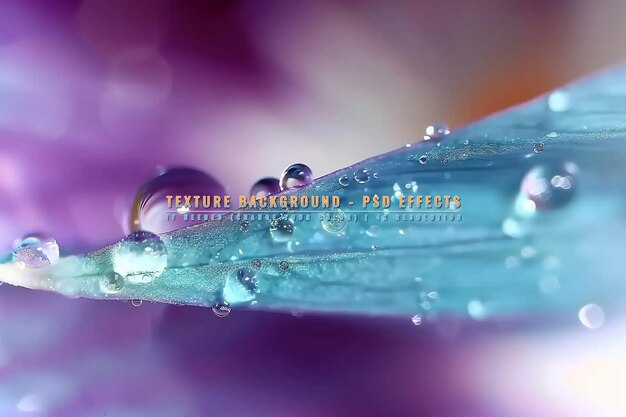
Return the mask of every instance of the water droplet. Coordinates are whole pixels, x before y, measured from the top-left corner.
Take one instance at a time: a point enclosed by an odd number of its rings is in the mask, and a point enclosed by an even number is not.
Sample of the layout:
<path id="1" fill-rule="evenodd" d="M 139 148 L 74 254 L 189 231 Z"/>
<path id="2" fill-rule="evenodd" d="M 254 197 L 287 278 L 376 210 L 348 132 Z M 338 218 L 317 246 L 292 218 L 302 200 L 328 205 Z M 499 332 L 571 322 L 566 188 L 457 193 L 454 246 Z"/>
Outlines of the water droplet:
<path id="1" fill-rule="evenodd" d="M 482 302 L 478 300 L 472 300 L 468 303 L 467 308 L 468 313 L 474 320 L 484 320 L 488 314 L 487 310 Z"/>
<path id="2" fill-rule="evenodd" d="M 290 240 L 292 236 L 294 228 L 293 222 L 291 220 L 281 217 L 270 221 L 270 227 L 269 225 L 270 234 L 272 238 L 275 242 L 286 242 Z"/>
<path id="3" fill-rule="evenodd" d="M 354 172 L 354 178 L 356 182 L 362 184 L 368 182 L 370 178 L 369 172 L 367 168 L 363 168 Z"/>
<path id="4" fill-rule="evenodd" d="M 568 93 L 561 91 L 555 91 L 548 96 L 548 105 L 551 110 L 555 112 L 564 112 L 569 110 L 571 104 L 570 101 L 570 97 Z"/>
<path id="5" fill-rule="evenodd" d="M 131 302 L 132 306 L 136 307 L 140 307 L 142 305 L 143 301 L 139 299 L 132 299 Z"/>
<path id="6" fill-rule="evenodd" d="M 365 232 L 365 234 L 370 237 L 378 237 L 379 235 L 379 227 L 375 225 L 371 225 Z"/>
<path id="7" fill-rule="evenodd" d="M 297 241 L 290 240 L 287 244 L 287 250 L 291 253 L 295 252 L 300 244 L 300 243 L 301 242 Z"/>
<path id="8" fill-rule="evenodd" d="M 13 260 L 21 265 L 30 268 L 41 268 L 53 265 L 57 263 L 59 259 L 59 246 L 54 238 L 41 234 L 33 234 L 22 239 L 16 248 L 13 254 Z"/>
<path id="9" fill-rule="evenodd" d="M 349 185 L 349 177 L 346 175 L 342 175 L 339 179 L 338 181 L 340 185 L 344 186 L 344 187 Z"/>
<path id="10" fill-rule="evenodd" d="M 423 156 L 420 156 L 418 160 L 420 164 L 425 164 L 427 163 L 427 159 L 426 155 L 421 155 Z"/>
<path id="11" fill-rule="evenodd" d="M 290 266 L 288 261 L 281 261 L 279 264 L 279 269 L 283 271 L 286 271 Z"/>
<path id="12" fill-rule="evenodd" d="M 578 170 L 575 164 L 569 163 L 549 166 L 538 166 L 531 169 L 525 176 L 522 181 L 521 188 L 521 194 L 528 200 L 533 202 L 536 208 L 545 210 L 561 208 L 570 202 L 575 195 L 576 175 Z"/>
<path id="13" fill-rule="evenodd" d="M 120 292 L 124 285 L 124 278 L 120 274 L 113 272 L 107 274 L 102 276 L 99 283 L 100 291 L 106 294 L 114 294 Z"/>
<path id="14" fill-rule="evenodd" d="M 200 196 L 221 195 L 225 194 L 224 188 L 219 182 L 209 175 L 196 169 L 179 167 L 167 170 L 142 186 L 137 193 L 133 201 L 129 215 L 129 231 L 143 230 L 155 233 L 162 233 L 190 225 L 188 221 L 184 221 L 184 215 L 192 208 L 187 206 L 174 207 L 176 203 L 172 201 L 172 207 L 168 207 L 167 195 L 196 195 Z M 168 219 L 167 214 L 174 210 L 180 215 Z M 199 204 L 202 205 L 202 199 Z"/>
<path id="15" fill-rule="evenodd" d="M 231 309 L 228 302 L 221 300 L 222 301 L 217 301 L 212 307 L 212 311 L 217 317 L 222 318 L 226 317 L 231 311 Z"/>
<path id="16" fill-rule="evenodd" d="M 254 259 L 253 259 L 251 263 L 253 268 L 259 269 L 261 267 L 262 263 L 262 261 L 260 259 L 256 258 Z"/>
<path id="17" fill-rule="evenodd" d="M 117 245 L 113 253 L 113 270 L 122 276 L 130 283 L 144 283 L 151 282 L 162 274 L 166 268 L 167 264 L 167 251 L 165 245 L 158 235 L 144 231 L 136 231 L 123 238 Z"/>
<path id="18" fill-rule="evenodd" d="M 421 314 L 417 314 L 412 317 L 412 323 L 417 326 L 421 325 L 422 324 L 423 318 Z"/>
<path id="19" fill-rule="evenodd" d="M 247 268 L 240 268 L 237 272 L 237 278 L 241 286 L 243 286 L 249 293 L 254 294 L 259 292 L 258 287 L 258 280 L 256 277 L 256 273 L 254 270 Z"/>
<path id="20" fill-rule="evenodd" d="M 533 152 L 537 154 L 541 153 L 544 149 L 544 144 L 542 143 L 536 143 L 533 147 Z"/>
<path id="21" fill-rule="evenodd" d="M 255 270 L 248 268 L 240 268 L 234 272 L 231 276 L 228 276 L 224 285 L 222 300 L 226 301 L 230 304 L 238 304 L 253 301 L 259 291 L 258 282 Z"/>
<path id="22" fill-rule="evenodd" d="M 469 140 L 467 139 L 465 140 L 464 140 L 463 144 L 465 145 L 469 145 Z"/>
<path id="23" fill-rule="evenodd" d="M 548 275 L 541 278 L 538 283 L 539 289 L 543 294 L 552 294 L 556 292 L 561 289 L 559 278 L 553 275 Z"/>
<path id="24" fill-rule="evenodd" d="M 247 221 L 243 221 L 240 225 L 240 230 L 243 232 L 245 232 L 249 230 L 250 223 Z"/>
<path id="25" fill-rule="evenodd" d="M 450 130 L 448 126 L 444 124 L 434 124 L 427 127 L 425 131 L 426 135 L 423 139 L 427 140 L 431 139 L 438 140 L 442 138 L 446 135 L 450 133 Z"/>
<path id="26" fill-rule="evenodd" d="M 559 136 L 558 135 L 556 132 L 551 132 L 546 135 L 549 138 L 553 139 Z"/>
<path id="27" fill-rule="evenodd" d="M 267 177 L 261 179 L 254 184 L 250 191 L 250 195 L 256 197 L 254 198 L 259 198 L 278 193 L 281 191 L 280 183 L 279 179 L 271 177 Z"/>
<path id="28" fill-rule="evenodd" d="M 284 190 L 301 187 L 311 184 L 313 181 L 313 174 L 311 169 L 305 164 L 298 163 L 288 166 L 283 172 L 280 179 L 280 186 L 281 190 Z"/>
<path id="29" fill-rule="evenodd" d="M 374 252 L 378 250 L 378 246 L 374 244 L 372 245 L 371 246 L 371 250 Z"/>
<path id="30" fill-rule="evenodd" d="M 582 324 L 586 327 L 590 329 L 596 329 L 602 326 L 605 320 L 605 315 L 603 309 L 599 305 L 595 304 L 588 304 L 580 309 L 579 314 L 579 319 Z"/>
<path id="31" fill-rule="evenodd" d="M 446 158 L 444 158 L 442 162 L 447 165 L 449 162 L 450 161 Z"/>
<path id="32" fill-rule="evenodd" d="M 335 211 L 331 211 L 324 213 L 320 220 L 322 228 L 327 232 L 333 234 L 339 234 L 343 233 L 346 228 L 347 224 L 347 217 L 343 211 L 339 209 Z"/>

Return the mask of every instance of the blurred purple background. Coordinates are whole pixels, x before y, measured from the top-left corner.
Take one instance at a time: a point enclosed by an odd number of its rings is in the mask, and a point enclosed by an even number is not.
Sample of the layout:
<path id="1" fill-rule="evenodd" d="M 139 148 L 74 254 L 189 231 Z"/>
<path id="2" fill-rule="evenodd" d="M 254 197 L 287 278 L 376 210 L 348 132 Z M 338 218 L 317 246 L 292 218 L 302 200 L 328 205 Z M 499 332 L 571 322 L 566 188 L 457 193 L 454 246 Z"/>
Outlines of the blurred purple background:
<path id="1" fill-rule="evenodd" d="M 306 162 L 318 176 L 418 139 L 430 122 L 445 121 L 453 128 L 536 95 L 589 72 L 622 61 L 626 54 L 626 2 L 507 0 L 459 1 L 373 1 L 311 2 L 103 0 L 68 1 L 0 0 L 0 249 L 7 251 L 15 239 L 37 229 L 51 233 L 65 251 L 88 250 L 120 239 L 132 196 L 141 184 L 156 175 L 158 166 L 189 166 L 209 171 L 235 194 L 244 193 L 262 176 L 277 176 L 291 162 Z M 427 323 L 416 328 L 408 318 L 304 316 L 233 311 L 226 319 L 216 319 L 208 309 L 76 300 L 4 286 L 0 290 L 0 416 L 107 417 L 152 416 L 406 416 L 480 417 L 503 416 L 618 416 L 625 412 L 623 350 L 615 324 L 591 333 L 578 328 L 514 331 L 507 324 Z"/>

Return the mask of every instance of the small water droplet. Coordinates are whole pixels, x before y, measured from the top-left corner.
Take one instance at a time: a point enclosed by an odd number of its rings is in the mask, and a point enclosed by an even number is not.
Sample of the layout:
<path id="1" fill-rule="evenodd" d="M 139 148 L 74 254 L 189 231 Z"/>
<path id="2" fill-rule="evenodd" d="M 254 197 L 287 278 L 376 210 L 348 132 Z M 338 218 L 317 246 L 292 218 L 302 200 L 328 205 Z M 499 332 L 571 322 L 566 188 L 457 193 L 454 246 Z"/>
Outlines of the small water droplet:
<path id="1" fill-rule="evenodd" d="M 100 278 L 99 284 L 101 292 L 108 294 L 114 294 L 120 292 L 124 285 L 124 278 L 119 274 L 114 272 L 110 272 Z"/>
<path id="2" fill-rule="evenodd" d="M 346 228 L 347 224 L 347 217 L 343 211 L 339 209 L 335 211 L 331 211 L 324 213 L 320 220 L 322 228 L 327 232 L 333 234 L 339 234 L 343 233 Z"/>
<path id="3" fill-rule="evenodd" d="M 260 259 L 256 258 L 254 259 L 253 259 L 251 263 L 253 268 L 259 269 L 261 267 L 262 263 L 262 261 Z"/>
<path id="4" fill-rule="evenodd" d="M 249 230 L 250 224 L 248 221 L 243 221 L 240 225 L 240 230 L 243 232 L 245 232 Z"/>
<path id="5" fill-rule="evenodd" d="M 472 300 L 468 303 L 467 308 L 468 313 L 474 320 L 483 320 L 487 318 L 488 314 L 487 310 L 482 302 L 478 300 Z"/>
<path id="6" fill-rule="evenodd" d="M 281 261 L 279 264 L 279 269 L 283 271 L 286 271 L 290 266 L 288 261 Z"/>
<path id="7" fill-rule="evenodd" d="M 165 245 L 158 235 L 144 231 L 135 231 L 124 238 L 116 245 L 112 259 L 114 271 L 122 276 L 130 283 L 145 283 L 150 282 L 158 277 L 165 271 L 167 264 L 167 251 Z"/>
<path id="8" fill-rule="evenodd" d="M 412 323 L 417 326 L 421 325 L 422 324 L 423 318 L 421 314 L 417 314 L 412 317 Z"/>
<path id="9" fill-rule="evenodd" d="M 426 135 L 424 139 L 428 140 L 431 139 L 438 140 L 449 134 L 450 130 L 448 126 L 444 124 L 434 124 L 427 127 L 425 131 Z M 427 136 L 430 139 L 426 139 Z"/>
<path id="10" fill-rule="evenodd" d="M 367 168 L 363 168 L 358 170 L 354 172 L 354 178 L 356 182 L 362 184 L 368 182 L 370 178 L 369 172 Z"/>
<path id="11" fill-rule="evenodd" d="M 219 318 L 223 318 L 227 316 L 231 311 L 231 309 L 228 302 L 221 300 L 222 301 L 218 301 L 212 306 L 212 310 L 215 315 Z"/>
<path id="12" fill-rule="evenodd" d="M 570 98 L 569 94 L 563 91 L 555 91 L 548 96 L 548 105 L 551 110 L 555 112 L 564 112 L 570 109 Z"/>
<path id="13" fill-rule="evenodd" d="M 418 160 L 420 164 L 425 164 L 427 163 L 427 159 L 426 155 L 421 155 L 423 156 L 420 156 Z"/>
<path id="14" fill-rule="evenodd" d="M 590 329 L 596 329 L 602 326 L 605 320 L 605 315 L 603 309 L 599 305 L 595 304 L 587 304 L 580 309 L 579 314 L 579 319 L 582 324 L 586 327 Z"/>
<path id="15" fill-rule="evenodd" d="M 139 299 L 132 299 L 131 302 L 132 306 L 136 307 L 140 307 L 142 305 L 143 301 Z"/>
<path id="16" fill-rule="evenodd" d="M 294 225 L 292 221 L 286 218 L 281 217 L 270 221 L 269 229 L 272 239 L 276 242 L 286 242 L 290 240 L 292 236 L 294 228 Z"/>
<path id="17" fill-rule="evenodd" d="M 296 163 L 298 164 L 293 164 L 286 168 L 283 172 L 280 179 L 280 186 L 281 190 L 284 190 L 302 187 L 311 184 L 313 181 L 313 174 L 311 169 L 307 165 L 300 163 Z"/>
<path id="18" fill-rule="evenodd" d="M 544 149 L 544 144 L 542 143 L 536 143 L 533 147 L 533 152 L 537 154 L 541 153 Z"/>
<path id="19" fill-rule="evenodd" d="M 143 230 L 155 233 L 162 233 L 184 227 L 191 224 L 182 217 L 192 209 L 188 206 L 175 207 L 176 202 L 172 201 L 172 207 L 168 207 L 167 195 L 196 195 L 200 196 L 211 195 L 224 195 L 225 191 L 223 186 L 215 179 L 206 173 L 195 169 L 176 167 L 167 170 L 143 185 L 138 191 L 130 208 L 128 230 L 133 231 Z M 179 215 L 174 219 L 166 217 L 166 211 L 176 210 Z"/>
<path id="20" fill-rule="evenodd" d="M 276 178 L 270 177 L 266 177 L 257 181 L 251 188 L 250 195 L 256 198 L 266 197 L 267 196 L 281 192 L 280 180 Z"/>
<path id="21" fill-rule="evenodd" d="M 450 161 L 446 158 L 444 158 L 442 162 L 447 165 L 449 162 Z"/>
<path id="22" fill-rule="evenodd" d="M 13 260 L 21 265 L 30 268 L 41 268 L 53 265 L 57 263 L 59 259 L 59 247 L 56 241 L 53 237 L 41 234 L 32 234 L 21 240 L 13 253 Z"/>
<path id="23" fill-rule="evenodd" d="M 372 225 L 366 229 L 365 234 L 370 237 L 378 237 L 379 235 L 379 227 L 375 225 Z"/>
<path id="24" fill-rule="evenodd" d="M 349 185 L 349 177 L 346 175 L 342 175 L 339 179 L 338 181 L 340 185 L 344 186 L 344 187 Z"/>
<path id="25" fill-rule="evenodd" d="M 465 145 L 469 145 L 469 140 L 467 139 L 465 140 L 464 140 L 463 144 Z"/>

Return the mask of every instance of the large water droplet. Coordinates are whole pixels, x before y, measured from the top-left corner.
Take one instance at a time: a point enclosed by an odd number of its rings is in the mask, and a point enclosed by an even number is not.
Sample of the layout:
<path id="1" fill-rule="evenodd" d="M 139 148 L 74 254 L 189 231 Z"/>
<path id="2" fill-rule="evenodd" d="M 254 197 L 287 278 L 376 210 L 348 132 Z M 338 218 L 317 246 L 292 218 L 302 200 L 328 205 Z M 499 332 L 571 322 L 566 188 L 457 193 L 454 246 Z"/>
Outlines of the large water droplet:
<path id="1" fill-rule="evenodd" d="M 288 166 L 283 172 L 280 179 L 280 184 L 281 190 L 284 190 L 301 187 L 311 184 L 313 181 L 313 174 L 311 169 L 305 164 L 298 163 Z"/>
<path id="2" fill-rule="evenodd" d="M 347 216 L 340 208 L 335 211 L 330 211 L 323 214 L 320 221 L 323 229 L 328 232 L 332 234 L 339 234 L 343 233 L 346 228 L 347 224 Z"/>
<path id="3" fill-rule="evenodd" d="M 420 164 L 426 164 L 427 162 L 427 157 L 425 155 L 421 155 L 423 156 L 420 156 L 418 160 Z"/>
<path id="4" fill-rule="evenodd" d="M 603 325 L 605 319 L 605 315 L 603 309 L 599 305 L 595 304 L 588 304 L 580 309 L 579 314 L 579 319 L 582 324 L 586 327 L 590 329 L 596 329 Z"/>
<path id="5" fill-rule="evenodd" d="M 438 140 L 442 138 L 446 135 L 450 133 L 450 130 L 448 126 L 444 124 L 434 124 L 427 127 L 425 131 L 426 135 L 423 139 L 428 140 L 432 139 L 434 140 Z"/>
<path id="6" fill-rule="evenodd" d="M 535 143 L 533 147 L 533 152 L 537 154 L 541 153 L 544 149 L 544 144 L 542 143 Z"/>
<path id="7" fill-rule="evenodd" d="M 339 179 L 338 181 L 340 185 L 344 186 L 344 187 L 349 185 L 349 177 L 346 175 L 342 175 Z"/>
<path id="8" fill-rule="evenodd" d="M 272 239 L 276 242 L 286 242 L 290 240 L 293 234 L 294 226 L 292 221 L 283 217 L 281 217 L 270 221 L 269 229 Z"/>
<path id="9" fill-rule="evenodd" d="M 412 323 L 417 326 L 421 325 L 422 324 L 423 318 L 421 314 L 417 314 L 412 317 Z"/>
<path id="10" fill-rule="evenodd" d="M 549 166 L 538 166 L 531 169 L 525 176 L 522 181 L 521 188 L 521 192 L 525 198 L 532 202 L 539 209 L 557 209 L 563 207 L 571 201 L 575 194 L 576 177 L 578 170 L 575 164 L 571 163 Z"/>
<path id="11" fill-rule="evenodd" d="M 370 178 L 369 172 L 367 168 L 363 168 L 354 172 L 354 178 L 356 182 L 362 184 L 368 182 Z"/>
<path id="12" fill-rule="evenodd" d="M 231 311 L 231 309 L 228 302 L 224 301 L 217 301 L 212 307 L 212 311 L 217 317 L 222 318 L 226 317 Z"/>
<path id="13" fill-rule="evenodd" d="M 168 207 L 166 195 L 217 196 L 221 196 L 225 194 L 224 188 L 219 182 L 209 175 L 201 171 L 190 168 L 171 168 L 142 186 L 135 197 L 130 211 L 129 220 L 130 231 L 144 230 L 156 233 L 162 233 L 190 225 L 191 223 L 184 220 L 183 215 L 189 211 L 190 207 L 181 207 L 179 212 L 176 207 Z M 173 220 L 166 217 L 168 211 L 177 211 L 179 215 Z"/>
<path id="14" fill-rule="evenodd" d="M 117 273 L 126 278 L 129 283 L 146 283 L 152 281 L 162 274 L 167 265 L 167 252 L 164 244 L 158 235 L 144 231 L 136 231 L 127 236 L 118 243 L 113 253 L 113 270 Z"/>
<path id="15" fill-rule="evenodd" d="M 112 272 L 105 275 L 100 278 L 100 289 L 103 293 L 108 294 L 114 294 L 120 292 L 123 287 L 124 283 L 124 279 L 119 273 Z"/>
<path id="16" fill-rule="evenodd" d="M 33 268 L 41 268 L 53 265 L 57 263 L 59 259 L 59 246 L 54 238 L 41 234 L 33 234 L 26 237 L 17 245 L 13 254 L 14 261 L 26 267 Z"/>
<path id="17" fill-rule="evenodd" d="M 279 179 L 271 177 L 267 177 L 261 179 L 254 184 L 250 191 L 250 195 L 256 197 L 254 198 L 259 198 L 278 193 L 281 191 Z"/>

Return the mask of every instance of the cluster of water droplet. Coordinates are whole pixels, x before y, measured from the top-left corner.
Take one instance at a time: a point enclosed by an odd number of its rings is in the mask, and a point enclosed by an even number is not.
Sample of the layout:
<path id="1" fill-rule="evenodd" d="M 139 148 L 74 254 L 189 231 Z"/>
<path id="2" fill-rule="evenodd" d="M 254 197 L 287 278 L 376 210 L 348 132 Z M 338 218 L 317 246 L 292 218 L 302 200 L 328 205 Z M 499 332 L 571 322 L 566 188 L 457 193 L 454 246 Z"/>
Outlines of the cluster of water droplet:
<path id="1" fill-rule="evenodd" d="M 429 125 L 426 129 L 425 132 L 424 140 L 438 140 L 442 138 L 450 133 L 450 128 L 445 124 L 440 123 L 438 124 Z"/>

